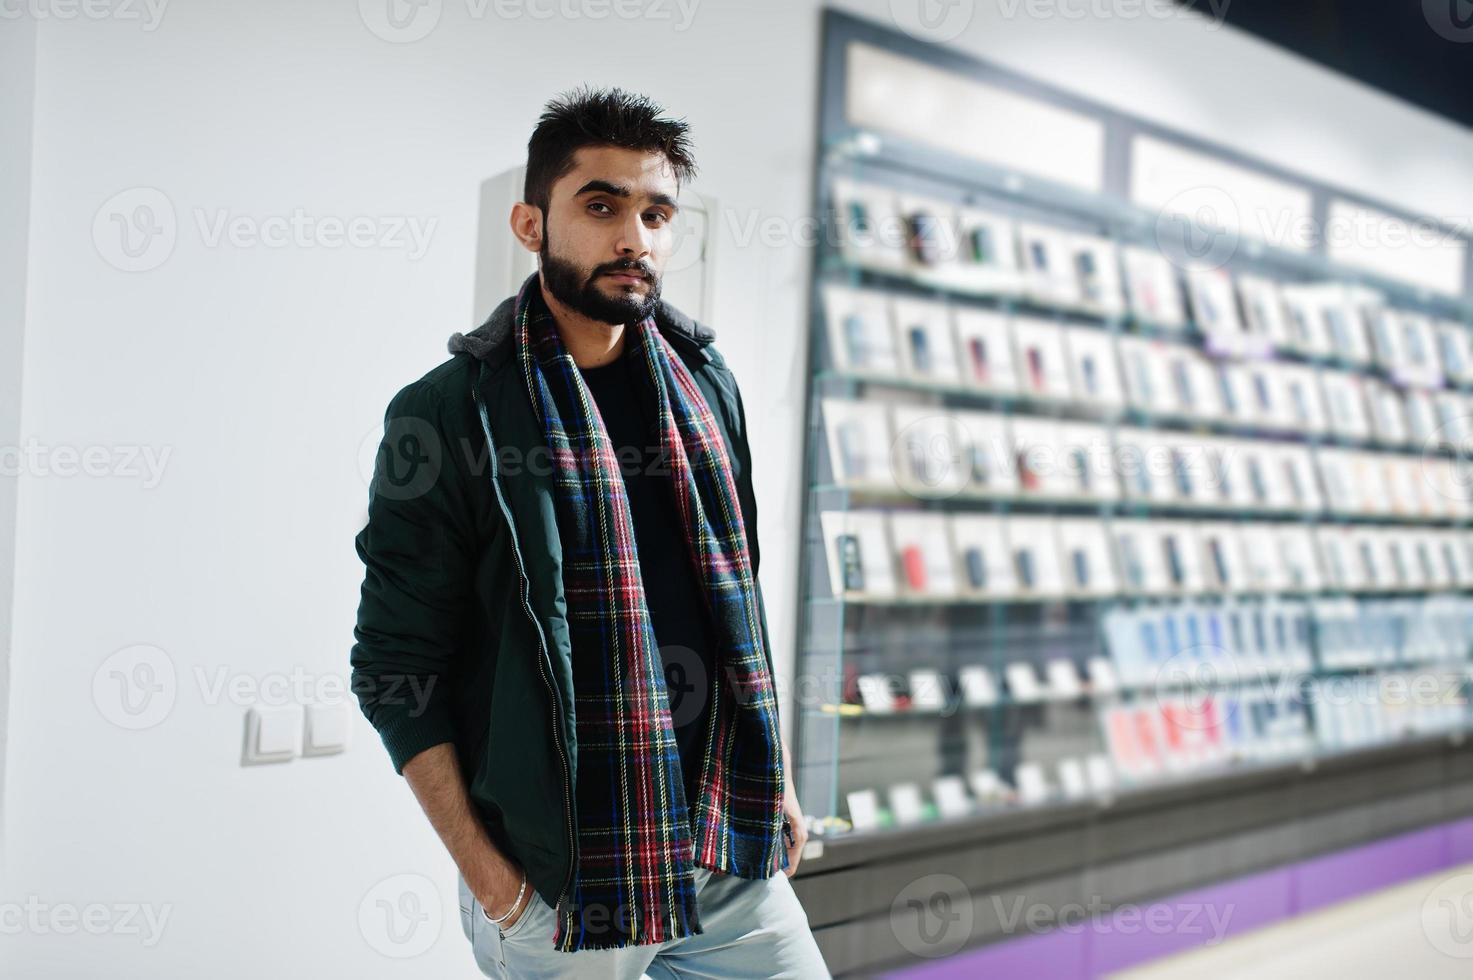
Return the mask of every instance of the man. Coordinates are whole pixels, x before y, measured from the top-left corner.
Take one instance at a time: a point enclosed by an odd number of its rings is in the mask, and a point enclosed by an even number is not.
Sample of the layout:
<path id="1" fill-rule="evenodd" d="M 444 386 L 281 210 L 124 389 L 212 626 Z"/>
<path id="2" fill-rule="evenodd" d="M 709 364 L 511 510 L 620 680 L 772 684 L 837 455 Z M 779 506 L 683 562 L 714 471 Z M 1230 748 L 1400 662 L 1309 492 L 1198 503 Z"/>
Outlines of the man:
<path id="1" fill-rule="evenodd" d="M 358 552 L 366 567 L 352 657 L 354 692 L 460 870 L 462 922 L 484 974 L 519 977 L 828 977 L 790 883 L 806 834 L 779 733 L 766 619 L 759 585 L 755 502 L 742 396 L 708 329 L 659 298 L 680 188 L 695 173 L 685 126 L 642 97 L 617 90 L 575 92 L 549 104 L 529 142 L 525 197 L 510 214 L 511 233 L 539 258 L 539 270 L 479 328 L 450 338 L 451 359 L 398 392 L 390 404 Z"/>

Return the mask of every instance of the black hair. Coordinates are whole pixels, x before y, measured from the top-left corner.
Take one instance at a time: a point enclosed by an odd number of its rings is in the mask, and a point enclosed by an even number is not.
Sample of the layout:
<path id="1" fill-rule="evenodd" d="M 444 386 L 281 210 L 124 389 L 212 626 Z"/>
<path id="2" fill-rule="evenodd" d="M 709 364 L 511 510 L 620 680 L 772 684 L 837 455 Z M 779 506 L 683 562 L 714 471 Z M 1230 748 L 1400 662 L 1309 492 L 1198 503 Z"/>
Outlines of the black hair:
<path id="1" fill-rule="evenodd" d="M 664 110 L 645 96 L 615 88 L 595 90 L 584 86 L 556 97 L 547 104 L 529 141 L 523 200 L 542 209 L 544 217 L 549 209 L 551 186 L 574 168 L 574 151 L 586 146 L 611 146 L 664 153 L 680 186 L 696 174 L 686 122 L 661 117 Z"/>

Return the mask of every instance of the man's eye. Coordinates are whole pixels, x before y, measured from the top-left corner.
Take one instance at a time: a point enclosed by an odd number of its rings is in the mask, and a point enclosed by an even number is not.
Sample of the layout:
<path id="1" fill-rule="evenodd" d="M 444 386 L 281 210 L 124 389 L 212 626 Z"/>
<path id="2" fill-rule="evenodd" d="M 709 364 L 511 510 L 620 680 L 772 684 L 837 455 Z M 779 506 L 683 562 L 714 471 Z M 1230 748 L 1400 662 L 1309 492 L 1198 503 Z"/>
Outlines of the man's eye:
<path id="1" fill-rule="evenodd" d="M 646 218 L 657 225 L 667 223 L 670 219 L 664 212 L 654 212 L 647 215 Z"/>
<path id="2" fill-rule="evenodd" d="M 606 204 L 602 202 L 592 202 L 589 206 L 590 209 L 601 208 L 608 213 L 613 213 L 611 208 Z"/>

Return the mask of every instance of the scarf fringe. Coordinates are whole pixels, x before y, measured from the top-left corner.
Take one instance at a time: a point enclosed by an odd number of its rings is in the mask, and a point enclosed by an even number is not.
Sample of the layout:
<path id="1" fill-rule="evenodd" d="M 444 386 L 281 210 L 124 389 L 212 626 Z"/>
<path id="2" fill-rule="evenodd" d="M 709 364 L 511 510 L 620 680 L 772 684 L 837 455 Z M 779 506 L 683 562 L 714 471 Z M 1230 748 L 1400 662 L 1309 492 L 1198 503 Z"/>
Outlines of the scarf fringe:
<path id="1" fill-rule="evenodd" d="M 610 929 L 606 937 L 577 936 L 579 914 L 571 908 L 558 912 L 554 941 L 556 948 L 564 952 L 598 949 L 613 949 L 661 943 L 674 939 L 703 933 L 703 928 L 699 920 L 698 896 L 692 890 L 685 899 L 680 901 L 671 909 L 663 928 L 657 933 L 652 929 L 658 923 L 643 921 L 633 934 L 624 934 Z M 733 861 L 727 868 L 696 862 L 695 866 L 712 872 L 752 880 L 767 880 L 782 871 L 773 865 L 779 860 L 785 868 L 786 850 L 780 846 L 776 854 L 764 860 L 748 862 Z"/>
<path id="2" fill-rule="evenodd" d="M 612 949 L 655 944 L 702 933 L 697 900 L 693 888 L 669 910 L 665 920 L 659 922 L 642 920 L 632 933 L 622 933 L 610 927 L 604 935 L 594 936 L 584 932 L 580 935 L 579 914 L 573 908 L 557 911 L 554 938 L 555 948 L 566 953 L 584 950 Z"/>

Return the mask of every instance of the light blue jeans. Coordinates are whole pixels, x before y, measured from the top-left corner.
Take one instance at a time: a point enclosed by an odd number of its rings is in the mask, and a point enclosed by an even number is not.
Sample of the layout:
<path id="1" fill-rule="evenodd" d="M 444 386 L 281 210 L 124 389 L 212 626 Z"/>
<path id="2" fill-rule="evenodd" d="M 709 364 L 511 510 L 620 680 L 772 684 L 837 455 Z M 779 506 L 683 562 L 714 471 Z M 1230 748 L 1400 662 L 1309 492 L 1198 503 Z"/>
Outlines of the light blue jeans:
<path id="1" fill-rule="evenodd" d="M 784 873 L 763 880 L 745 879 L 696 868 L 694 874 L 702 933 L 662 943 L 568 953 L 553 948 L 555 911 L 534 891 L 531 903 L 511 928 L 503 932 L 489 918 L 460 875 L 459 900 L 463 930 L 472 944 L 475 960 L 483 975 L 501 980 L 541 980 L 545 978 L 592 978 L 614 980 L 689 978 L 827 980 L 830 976 L 811 933 L 805 913 Z"/>

